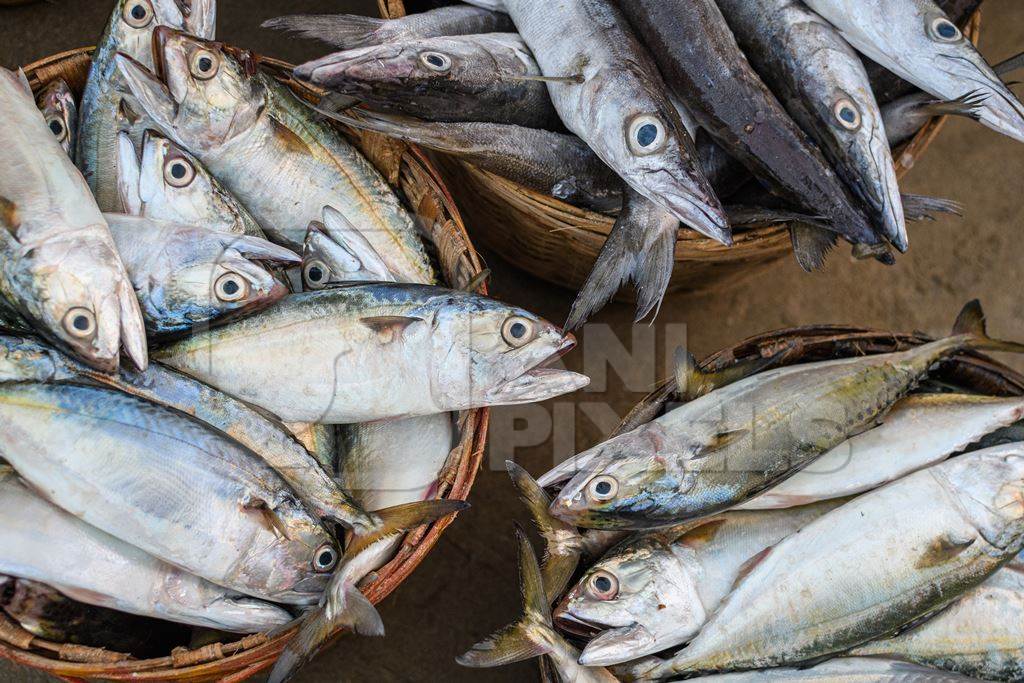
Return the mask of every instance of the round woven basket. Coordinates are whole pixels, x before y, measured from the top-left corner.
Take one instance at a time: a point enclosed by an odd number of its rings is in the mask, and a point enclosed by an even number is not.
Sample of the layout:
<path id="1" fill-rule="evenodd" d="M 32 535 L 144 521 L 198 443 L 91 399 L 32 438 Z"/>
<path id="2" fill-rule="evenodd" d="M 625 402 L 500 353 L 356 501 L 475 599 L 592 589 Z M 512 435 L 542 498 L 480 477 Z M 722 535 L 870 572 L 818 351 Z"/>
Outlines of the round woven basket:
<path id="1" fill-rule="evenodd" d="M 472 232 L 481 245 L 492 250 L 514 265 L 553 284 L 578 290 L 587 277 L 614 223 L 608 216 L 576 207 L 445 155 L 434 154 L 466 216 Z M 675 251 L 676 265 L 667 291 L 709 291 L 740 282 L 790 254 L 791 244 L 788 228 L 782 224 L 735 231 L 733 247 L 726 247 L 691 230 L 680 230 Z M 942 129 L 946 118 L 937 118 L 924 127 L 915 138 L 894 152 L 897 174 L 900 178 L 909 171 Z M 408 5 L 410 11 L 421 11 L 437 4 L 426 0 L 378 0 L 382 16 L 389 18 L 404 16 Z M 979 12 L 968 23 L 964 33 L 976 43 L 980 30 Z M 625 288 L 615 298 L 624 301 L 632 300 L 632 294 Z"/>
<path id="2" fill-rule="evenodd" d="M 27 667 L 38 669 L 69 681 L 89 679 L 149 681 L 242 681 L 271 666 L 295 632 L 295 627 L 272 639 L 262 633 L 209 645 L 198 650 L 176 649 L 159 658 L 145 660 L 121 659 L 104 650 L 49 642 L 35 637 L 0 614 L 0 656 Z M 469 239 L 458 212 L 438 173 L 420 150 L 371 133 L 342 129 L 387 179 L 419 221 L 433 247 L 446 282 L 454 288 L 462 288 L 477 279 L 484 269 Z M 438 496 L 463 501 L 468 495 L 483 457 L 489 413 L 484 408 L 460 415 L 460 439 L 449 460 Z M 453 521 L 454 515 L 409 533 L 394 559 L 377 572 L 377 577 L 362 590 L 373 603 L 378 603 L 406 579 L 435 545 L 444 529 Z M 83 48 L 52 56 L 23 68 L 35 92 L 57 77 L 65 79 L 73 91 L 80 95 L 87 79 L 92 48 Z M 268 59 L 260 62 L 303 98 L 316 99 L 320 93 L 290 80 L 288 64 Z M 480 283 L 478 293 L 486 294 L 486 286 Z"/>

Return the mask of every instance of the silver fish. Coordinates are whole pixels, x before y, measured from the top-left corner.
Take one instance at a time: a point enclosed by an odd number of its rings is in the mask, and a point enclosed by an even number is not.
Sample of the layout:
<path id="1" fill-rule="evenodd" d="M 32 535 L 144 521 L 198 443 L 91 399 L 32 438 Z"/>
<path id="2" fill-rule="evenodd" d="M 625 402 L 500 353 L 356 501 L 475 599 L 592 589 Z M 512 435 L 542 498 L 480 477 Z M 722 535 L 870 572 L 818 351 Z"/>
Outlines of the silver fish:
<path id="1" fill-rule="evenodd" d="M 161 27 L 154 35 L 165 84 L 126 57 L 118 56 L 120 67 L 134 95 L 161 132 L 196 156 L 252 213 L 272 240 L 296 250 L 300 249 L 309 223 L 320 218 L 324 205 L 336 208 L 361 232 L 401 281 L 433 281 L 432 270 L 413 220 L 379 172 L 333 128 L 318 119 L 292 92 L 250 63 L 242 63 L 221 46 Z"/>
<path id="2" fill-rule="evenodd" d="M 145 368 L 148 361 L 144 326 L 137 301 L 106 224 L 86 184 L 46 124 L 36 105 L 24 75 L 0 69 L 0 143 L 6 159 L 0 174 L 0 250 L 0 293 L 19 314 L 33 323 L 40 332 L 98 368 L 111 372 L 118 367 L 121 344 L 138 367 Z"/>
<path id="3" fill-rule="evenodd" d="M 986 99 L 977 112 L 982 123 L 1017 140 L 1024 141 L 1024 106 L 1000 79 L 963 33 L 932 0 L 808 0 L 807 4 L 835 26 L 854 47 L 876 62 L 935 97 L 949 101 L 974 93 L 986 95 Z"/>
<path id="4" fill-rule="evenodd" d="M 231 590 L 276 602 L 307 604 L 318 601 L 340 556 L 335 542 L 279 475 L 254 454 L 222 434 L 183 414 L 107 388 L 26 383 L 0 385 L 0 449 L 19 475 L 56 504 L 91 525 L 132 544 L 155 557 Z"/>
<path id="5" fill-rule="evenodd" d="M 0 471 L 0 538 L 4 551 L 0 556 L 0 571 L 55 586 L 67 596 L 85 603 L 130 613 L 231 632 L 252 633 L 272 629 L 291 621 L 291 615 L 282 608 L 252 598 L 240 596 L 157 559 L 137 548 L 95 528 L 31 492 L 7 469 Z"/>
<path id="6" fill-rule="evenodd" d="M 148 331 L 154 335 L 181 334 L 206 325 L 219 323 L 266 308 L 289 292 L 264 265 L 287 265 L 301 262 L 301 257 L 287 249 L 258 238 L 216 231 L 202 227 L 116 214 L 105 214 L 107 222 L 140 302 Z"/>
<path id="7" fill-rule="evenodd" d="M 710 683 L 834 683 L 841 680 L 845 683 L 969 683 L 975 679 L 895 660 L 889 660 L 870 657 L 844 657 L 825 662 L 809 668 L 780 668 L 704 676 L 693 679 Z"/>
<path id="8" fill-rule="evenodd" d="M 756 564 L 690 644 L 669 660 L 645 659 L 625 667 L 632 678 L 645 680 L 684 673 L 788 666 L 841 652 L 894 631 L 937 612 L 985 580 L 1020 552 L 1024 537 L 1024 444 L 1015 444 L 964 455 L 916 473 L 860 497 L 823 516 L 777 544 Z"/>
<path id="9" fill-rule="evenodd" d="M 103 211 L 123 212 L 117 189 L 117 153 L 116 136 L 119 131 L 130 126 L 130 121 L 125 121 L 123 86 L 115 65 L 115 54 L 122 53 L 153 69 L 152 38 L 156 26 L 168 26 L 185 30 L 209 39 L 214 37 L 216 9 L 215 0 L 116 0 L 112 14 L 92 56 L 91 66 L 80 106 L 79 134 L 75 159 Z M 134 109 L 129 97 L 125 106 Z"/>
<path id="10" fill-rule="evenodd" d="M 66 153 L 73 156 L 77 138 L 78 112 L 74 95 L 64 80 L 59 78 L 47 84 L 37 96 L 36 100 L 39 108 L 43 115 L 47 125 Z"/>

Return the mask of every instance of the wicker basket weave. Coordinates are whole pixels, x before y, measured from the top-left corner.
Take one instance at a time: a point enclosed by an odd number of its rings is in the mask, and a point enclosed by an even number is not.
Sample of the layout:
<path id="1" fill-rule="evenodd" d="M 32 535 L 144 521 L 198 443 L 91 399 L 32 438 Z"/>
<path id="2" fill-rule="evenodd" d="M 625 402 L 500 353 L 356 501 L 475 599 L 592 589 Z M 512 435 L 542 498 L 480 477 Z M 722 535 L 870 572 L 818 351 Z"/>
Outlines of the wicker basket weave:
<path id="1" fill-rule="evenodd" d="M 193 650 L 177 649 L 158 659 L 113 661 L 112 653 L 92 648 L 53 643 L 34 637 L 0 614 L 0 656 L 73 682 L 88 679 L 148 681 L 242 681 L 271 666 L 294 633 L 294 628 L 273 639 L 258 634 Z M 466 233 L 455 205 L 434 168 L 419 150 L 375 134 L 343 130 L 396 189 L 425 228 L 447 283 L 460 289 L 481 275 L 483 267 Z M 467 498 L 482 459 L 487 431 L 488 410 L 474 410 L 460 415 L 460 440 L 449 461 L 438 497 L 463 500 Z M 395 558 L 377 572 L 377 577 L 362 590 L 373 603 L 379 602 L 407 578 L 429 552 L 455 516 L 451 516 L 409 533 Z M 73 91 L 80 94 L 87 78 L 92 48 L 81 48 L 44 59 L 23 68 L 36 92 L 54 78 L 64 78 Z M 269 59 L 260 61 L 304 98 L 316 99 L 318 92 L 288 79 L 289 65 Z M 477 291 L 487 293 L 482 283 Z"/>
<path id="2" fill-rule="evenodd" d="M 614 223 L 608 216 L 576 207 L 445 155 L 434 154 L 466 216 L 472 233 L 479 243 L 523 270 L 556 285 L 578 290 L 587 277 Z M 680 230 L 675 252 L 676 265 L 667 291 L 709 291 L 738 283 L 792 253 L 788 227 L 775 225 L 734 232 L 734 246 L 726 247 L 691 230 Z M 945 118 L 937 118 L 924 127 L 913 140 L 894 152 L 897 176 L 905 175 L 926 150 L 944 126 Z M 382 16 L 392 18 L 405 15 L 407 3 L 416 12 L 428 6 L 421 0 L 377 0 Z M 979 12 L 968 23 L 964 33 L 976 43 L 980 30 Z M 632 294 L 624 288 L 615 298 L 630 301 Z"/>

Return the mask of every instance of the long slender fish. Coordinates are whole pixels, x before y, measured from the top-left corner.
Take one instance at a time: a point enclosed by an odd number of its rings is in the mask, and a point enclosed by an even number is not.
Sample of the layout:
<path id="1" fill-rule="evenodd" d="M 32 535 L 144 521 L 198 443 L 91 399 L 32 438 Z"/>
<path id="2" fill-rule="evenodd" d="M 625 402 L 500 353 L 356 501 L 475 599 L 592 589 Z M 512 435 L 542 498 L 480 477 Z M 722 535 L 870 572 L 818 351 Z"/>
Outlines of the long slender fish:
<path id="1" fill-rule="evenodd" d="M 598 528 L 649 528 L 705 516 L 735 506 L 797 472 L 850 437 L 874 426 L 893 404 L 913 388 L 937 361 L 966 348 L 1022 352 L 1023 345 L 991 340 L 984 331 L 984 316 L 976 300 L 963 308 L 950 337 L 900 352 L 789 366 L 763 372 L 703 395 L 644 425 L 613 438 L 560 465 L 539 481 L 543 486 L 571 477 L 552 504 L 552 514 L 579 526 Z M 695 388 L 705 379 L 685 357 L 677 365 L 678 386 Z"/>
<path id="2" fill-rule="evenodd" d="M 39 108 L 43 115 L 47 125 L 66 153 L 73 156 L 77 139 L 78 111 L 74 95 L 67 84 L 63 79 L 58 78 L 47 84 L 37 96 L 36 100 Z"/>
<path id="3" fill-rule="evenodd" d="M 430 281 L 434 276 L 412 218 L 376 169 L 332 127 L 315 117 L 286 87 L 258 69 L 247 57 L 236 58 L 221 46 L 161 27 L 155 34 L 156 47 L 165 84 L 126 57 L 117 57 L 134 95 L 161 132 L 196 156 L 250 211 L 273 240 L 300 251 L 309 222 L 320 218 L 324 205 L 336 208 L 362 233 L 401 281 Z"/>
<path id="4" fill-rule="evenodd" d="M 488 122 L 558 130 L 562 128 L 537 64 L 529 50 L 517 34 L 490 34 L 422 39 L 392 43 L 332 54 L 300 65 L 293 71 L 296 77 L 355 99 L 368 108 L 412 116 L 431 121 L 452 122 Z"/>
<path id="5" fill-rule="evenodd" d="M 792 116 L 823 150 L 832 166 L 868 210 L 877 231 L 903 252 L 908 246 L 908 239 L 898 183 L 882 116 L 861 59 L 834 28 L 800 2 L 792 0 L 770 0 L 758 3 L 724 0 L 719 5 L 749 58 Z"/>
<path id="6" fill-rule="evenodd" d="M 644 680 L 686 673 L 789 666 L 845 651 L 934 614 L 989 577 L 1022 550 L 1024 530 L 1024 446 L 1017 444 L 964 455 L 914 474 L 858 498 L 816 520 L 773 547 L 729 595 L 698 636 L 672 658 L 643 660 L 628 666 L 630 676 Z"/>
<path id="7" fill-rule="evenodd" d="M 526 311 L 472 294 L 418 284 L 364 284 L 293 295 L 272 307 L 229 326 L 201 332 L 158 351 L 158 357 L 166 363 L 291 422 L 349 423 L 543 400 L 586 386 L 587 378 L 575 373 L 542 366 L 575 346 L 573 337 Z M 392 388 L 400 385 L 405 389 L 397 395 Z"/>
<path id="8" fill-rule="evenodd" d="M 117 368 L 122 344 L 137 367 L 145 368 L 148 361 L 144 326 L 137 301 L 106 224 L 86 184 L 43 119 L 24 76 L 0 68 L 0 145 L 3 149 L 5 162 L 0 169 L 0 293 L 15 310 L 46 336 L 98 368 L 111 372 Z"/>
<path id="9" fill-rule="evenodd" d="M 835 26 L 852 45 L 870 58 L 933 96 L 946 100 L 953 100 L 972 93 L 984 94 L 987 98 L 978 109 L 979 120 L 990 128 L 1024 142 L 1024 106 L 1000 79 L 962 32 L 932 0 L 808 0 L 807 4 Z"/>
<path id="10" fill-rule="evenodd" d="M 114 55 L 122 52 L 149 68 L 153 68 L 152 37 L 156 26 L 167 26 L 185 30 L 208 39 L 214 38 L 216 18 L 216 0 L 116 0 L 112 14 L 93 54 L 88 78 L 79 109 L 79 132 L 75 159 L 103 211 L 123 212 L 117 189 L 117 153 L 116 134 L 131 125 L 126 119 L 124 107 L 133 110 L 132 102 L 122 93 L 123 83 L 117 72 Z"/>
<path id="11" fill-rule="evenodd" d="M 381 19 L 349 14 L 311 15 L 292 15 L 275 18 L 263 23 L 262 27 L 294 32 L 304 37 L 317 39 L 344 50 L 429 38 L 512 31 L 514 27 L 509 17 L 504 13 L 463 5 L 455 5 L 412 14 L 394 19 Z"/>
<path id="12" fill-rule="evenodd" d="M 25 383 L 0 385 L 0 439 L 4 457 L 21 476 L 48 499 L 89 524 L 178 567 L 226 588 L 276 602 L 307 604 L 318 601 L 340 556 L 334 540 L 277 473 L 250 451 L 211 428 L 183 414 L 110 389 L 80 386 Z"/>
<path id="13" fill-rule="evenodd" d="M 280 607 L 234 593 L 163 562 L 129 544 L 93 527 L 31 492 L 8 469 L 0 470 L 0 537 L 4 550 L 0 558 L 0 572 L 56 586 L 66 595 L 85 603 L 130 613 L 231 632 L 252 633 L 272 629 L 291 621 L 291 615 Z"/>
<path id="14" fill-rule="evenodd" d="M 824 662 L 809 668 L 778 668 L 704 676 L 693 679 L 713 683 L 834 683 L 841 681 L 852 683 L 970 683 L 976 679 L 896 660 L 889 660 L 872 657 L 844 657 Z"/>

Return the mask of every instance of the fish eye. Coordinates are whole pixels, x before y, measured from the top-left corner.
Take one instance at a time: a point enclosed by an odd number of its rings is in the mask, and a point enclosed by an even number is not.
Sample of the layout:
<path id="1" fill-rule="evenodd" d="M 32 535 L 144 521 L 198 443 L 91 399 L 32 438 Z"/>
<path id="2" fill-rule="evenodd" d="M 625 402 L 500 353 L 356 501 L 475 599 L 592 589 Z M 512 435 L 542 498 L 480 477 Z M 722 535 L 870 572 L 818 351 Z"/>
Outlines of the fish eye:
<path id="1" fill-rule="evenodd" d="M 599 475 L 590 480 L 587 486 L 587 493 L 590 498 L 596 501 L 606 501 L 615 497 L 618 491 L 618 482 L 614 477 L 607 475 Z"/>
<path id="2" fill-rule="evenodd" d="M 835 103 L 833 110 L 835 116 L 840 125 L 847 130 L 854 131 L 860 128 L 862 120 L 861 114 L 856 104 L 851 100 L 847 98 L 842 98 Z"/>
<path id="3" fill-rule="evenodd" d="M 207 80 L 213 78 L 217 73 L 219 69 L 219 59 L 216 54 L 208 50 L 202 49 L 195 51 L 190 60 L 190 72 L 196 78 L 202 80 Z"/>
<path id="4" fill-rule="evenodd" d="M 338 554 L 335 548 L 329 544 L 324 544 L 315 552 L 312 565 L 315 572 L 324 573 L 331 571 L 337 563 L 338 559 Z"/>
<path id="5" fill-rule="evenodd" d="M 130 26 L 134 28 L 143 28 L 149 25 L 152 21 L 154 17 L 153 8 L 148 0 L 134 0 L 126 4 L 122 15 L 125 22 Z"/>
<path id="6" fill-rule="evenodd" d="M 179 188 L 188 186 L 194 179 L 196 174 L 195 169 L 193 164 L 187 160 L 182 158 L 173 158 L 164 163 L 164 178 L 167 183 L 173 187 Z"/>
<path id="7" fill-rule="evenodd" d="M 311 261 L 304 266 L 303 271 L 303 275 L 307 286 L 312 289 L 318 289 L 327 284 L 331 271 L 324 262 L 318 259 Z"/>
<path id="8" fill-rule="evenodd" d="M 612 574 L 605 570 L 599 570 L 592 575 L 588 583 L 588 592 L 595 598 L 599 600 L 612 600 L 617 597 L 619 590 L 619 584 L 617 578 Z"/>
<path id="9" fill-rule="evenodd" d="M 235 273 L 226 273 L 218 278 L 215 284 L 214 291 L 217 298 L 225 302 L 233 302 L 241 300 L 248 296 L 249 292 L 249 286 L 247 281 L 241 276 Z"/>
<path id="10" fill-rule="evenodd" d="M 66 332 L 71 336 L 78 339 L 85 339 L 93 336 L 96 331 L 96 321 L 94 313 L 88 309 L 80 307 L 76 307 L 69 310 L 65 315 L 63 321 L 63 326 Z"/>
<path id="11" fill-rule="evenodd" d="M 628 130 L 628 143 L 635 154 L 642 155 L 650 154 L 660 151 L 664 146 L 667 139 L 665 126 L 659 118 L 648 115 L 642 115 L 635 118 L 630 122 Z"/>
<path id="12" fill-rule="evenodd" d="M 439 52 L 431 51 L 421 53 L 420 58 L 421 63 L 429 69 L 439 73 L 447 73 L 452 67 L 452 59 L 447 55 Z"/>
<path id="13" fill-rule="evenodd" d="M 67 136 L 67 131 L 62 120 L 58 117 L 53 117 L 48 120 L 47 124 L 49 128 L 58 141 L 64 141 Z"/>
<path id="14" fill-rule="evenodd" d="M 536 327 L 533 321 L 521 316 L 511 316 L 503 322 L 501 330 L 502 337 L 507 344 L 514 348 L 519 348 L 526 345 L 534 339 L 536 335 Z"/>
<path id="15" fill-rule="evenodd" d="M 931 35 L 937 40 L 943 42 L 951 43 L 959 41 L 963 36 L 959 28 L 948 19 L 944 17 L 938 17 L 931 22 L 929 27 Z"/>

